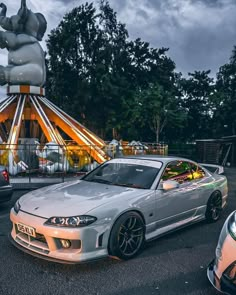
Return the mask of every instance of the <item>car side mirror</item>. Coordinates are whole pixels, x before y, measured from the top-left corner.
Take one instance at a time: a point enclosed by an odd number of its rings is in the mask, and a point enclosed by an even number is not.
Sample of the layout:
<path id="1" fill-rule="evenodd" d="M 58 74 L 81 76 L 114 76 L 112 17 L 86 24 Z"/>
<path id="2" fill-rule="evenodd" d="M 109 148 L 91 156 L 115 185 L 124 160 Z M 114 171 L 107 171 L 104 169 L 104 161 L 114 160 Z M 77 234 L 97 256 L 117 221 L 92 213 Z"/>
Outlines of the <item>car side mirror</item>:
<path id="1" fill-rule="evenodd" d="M 162 189 L 166 191 L 178 188 L 179 187 L 179 183 L 177 181 L 171 180 L 166 180 L 168 181 L 164 181 L 162 184 Z"/>

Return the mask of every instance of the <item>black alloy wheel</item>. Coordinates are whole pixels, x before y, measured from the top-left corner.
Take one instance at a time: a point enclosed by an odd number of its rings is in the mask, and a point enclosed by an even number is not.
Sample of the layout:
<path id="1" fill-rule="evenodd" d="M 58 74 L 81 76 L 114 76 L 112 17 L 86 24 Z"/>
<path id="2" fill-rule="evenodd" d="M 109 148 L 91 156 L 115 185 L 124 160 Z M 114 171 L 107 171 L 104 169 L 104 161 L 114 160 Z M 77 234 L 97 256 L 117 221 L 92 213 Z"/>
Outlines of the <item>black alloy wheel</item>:
<path id="1" fill-rule="evenodd" d="M 209 222 L 214 222 L 218 221 L 221 215 L 222 209 L 222 200 L 221 193 L 217 191 L 212 194 L 208 201 L 206 212 L 206 220 Z"/>
<path id="2" fill-rule="evenodd" d="M 127 212 L 118 218 L 112 229 L 109 242 L 109 252 L 111 256 L 115 256 L 121 259 L 126 260 L 132 258 L 137 255 L 143 244 L 145 235 L 145 226 L 142 217 L 136 212 Z"/>

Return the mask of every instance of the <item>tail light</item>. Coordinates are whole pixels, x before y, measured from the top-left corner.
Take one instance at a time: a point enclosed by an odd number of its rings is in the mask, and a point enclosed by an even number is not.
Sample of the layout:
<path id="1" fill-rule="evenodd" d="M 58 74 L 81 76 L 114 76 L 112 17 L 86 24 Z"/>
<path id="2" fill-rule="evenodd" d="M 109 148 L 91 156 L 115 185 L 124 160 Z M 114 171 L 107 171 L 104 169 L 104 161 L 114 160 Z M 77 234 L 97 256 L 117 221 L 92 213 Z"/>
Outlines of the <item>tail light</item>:
<path id="1" fill-rule="evenodd" d="M 7 170 L 4 170 L 2 173 L 3 176 L 6 181 L 9 182 L 9 174 Z"/>

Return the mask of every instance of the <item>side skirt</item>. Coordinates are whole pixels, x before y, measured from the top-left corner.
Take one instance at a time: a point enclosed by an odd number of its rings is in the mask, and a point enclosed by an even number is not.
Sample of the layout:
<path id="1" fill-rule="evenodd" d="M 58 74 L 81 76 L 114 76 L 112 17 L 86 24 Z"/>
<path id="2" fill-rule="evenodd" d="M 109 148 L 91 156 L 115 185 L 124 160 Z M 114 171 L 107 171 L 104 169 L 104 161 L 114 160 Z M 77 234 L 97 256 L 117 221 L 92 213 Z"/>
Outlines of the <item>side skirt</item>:
<path id="1" fill-rule="evenodd" d="M 183 228 L 198 222 L 205 220 L 205 215 L 201 214 L 202 215 L 199 215 L 192 217 L 186 219 L 175 223 L 158 229 L 152 232 L 145 235 L 145 237 L 146 241 L 150 241 L 176 231 Z"/>

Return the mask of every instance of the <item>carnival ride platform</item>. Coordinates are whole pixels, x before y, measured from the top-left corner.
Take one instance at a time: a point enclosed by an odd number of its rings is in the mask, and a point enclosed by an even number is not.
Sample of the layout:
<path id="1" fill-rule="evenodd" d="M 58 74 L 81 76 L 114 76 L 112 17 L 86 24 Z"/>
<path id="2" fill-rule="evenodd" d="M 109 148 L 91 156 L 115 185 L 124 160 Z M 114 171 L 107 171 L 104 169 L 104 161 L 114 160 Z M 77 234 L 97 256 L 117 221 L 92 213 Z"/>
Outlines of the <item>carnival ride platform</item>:
<path id="1" fill-rule="evenodd" d="M 21 159 L 17 159 L 17 147 L 19 143 L 19 138 L 35 138 L 39 139 L 39 143 L 49 143 L 58 147 L 58 153 L 63 155 L 69 166 L 74 158 L 70 156 L 79 146 L 83 147 L 83 151 L 89 155 L 93 160 L 100 164 L 110 158 L 104 150 L 106 145 L 104 141 L 84 126 L 74 119 L 45 97 L 45 92 L 44 88 L 33 86 L 15 85 L 17 86 L 8 86 L 7 91 L 7 96 L 4 100 L 0 102 L 0 136 L 6 148 L 7 153 L 0 156 L 0 164 L 4 164 L 4 159 L 10 165 L 10 161 L 17 162 Z M 39 149 L 37 154 L 43 158 L 43 152 L 41 147 L 41 153 Z M 76 147 L 72 145 L 68 145 L 67 140 L 74 143 Z"/>

